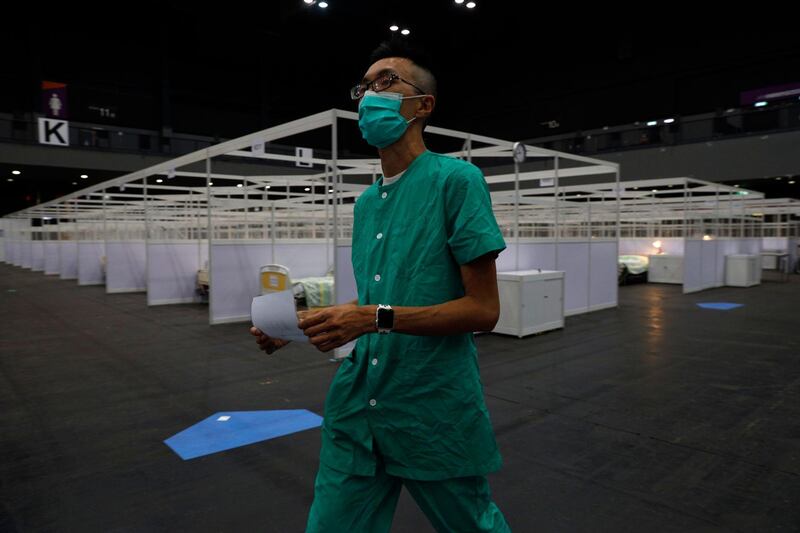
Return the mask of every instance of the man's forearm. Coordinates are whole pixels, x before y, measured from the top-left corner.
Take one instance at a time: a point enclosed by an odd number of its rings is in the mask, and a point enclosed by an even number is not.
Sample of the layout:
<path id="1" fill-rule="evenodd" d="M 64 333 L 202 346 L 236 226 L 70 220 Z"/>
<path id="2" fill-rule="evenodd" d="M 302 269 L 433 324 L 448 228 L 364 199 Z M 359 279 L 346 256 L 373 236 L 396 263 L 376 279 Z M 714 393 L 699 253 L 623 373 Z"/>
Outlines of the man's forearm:
<path id="1" fill-rule="evenodd" d="M 491 331 L 497 323 L 499 311 L 496 307 L 489 306 L 482 304 L 475 297 L 465 296 L 458 299 L 431 306 L 411 307 L 391 307 L 394 311 L 394 324 L 393 331 L 397 333 L 432 336 L 437 335 L 449 335 L 459 333 L 478 331 Z M 374 324 L 376 305 L 360 306 L 372 322 L 368 332 L 376 331 Z"/>

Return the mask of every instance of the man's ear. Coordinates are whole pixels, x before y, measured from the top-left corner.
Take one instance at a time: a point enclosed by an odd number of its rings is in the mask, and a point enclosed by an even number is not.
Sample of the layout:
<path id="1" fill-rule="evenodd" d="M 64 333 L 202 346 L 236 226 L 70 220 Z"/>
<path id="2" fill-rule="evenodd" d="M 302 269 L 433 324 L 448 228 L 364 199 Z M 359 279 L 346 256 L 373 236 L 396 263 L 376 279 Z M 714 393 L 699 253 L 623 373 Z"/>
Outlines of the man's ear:
<path id="1" fill-rule="evenodd" d="M 435 107 L 435 97 L 431 95 L 427 95 L 419 99 L 421 103 L 420 107 L 417 112 L 417 116 L 420 118 L 427 119 L 432 113 Z M 419 114 L 421 110 L 423 114 Z"/>

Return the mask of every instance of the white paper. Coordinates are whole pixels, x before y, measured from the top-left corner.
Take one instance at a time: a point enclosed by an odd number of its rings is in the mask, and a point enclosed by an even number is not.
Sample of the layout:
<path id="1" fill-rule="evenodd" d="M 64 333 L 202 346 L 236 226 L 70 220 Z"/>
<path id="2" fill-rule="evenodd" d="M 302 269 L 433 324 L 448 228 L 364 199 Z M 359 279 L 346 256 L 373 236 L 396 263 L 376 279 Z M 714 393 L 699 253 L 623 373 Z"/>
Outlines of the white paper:
<path id="1" fill-rule="evenodd" d="M 292 290 L 284 290 L 284 291 L 268 293 L 254 298 L 251 307 L 251 313 L 252 323 L 266 335 L 281 339 L 302 342 L 309 342 L 309 339 L 298 326 L 297 311 Z"/>

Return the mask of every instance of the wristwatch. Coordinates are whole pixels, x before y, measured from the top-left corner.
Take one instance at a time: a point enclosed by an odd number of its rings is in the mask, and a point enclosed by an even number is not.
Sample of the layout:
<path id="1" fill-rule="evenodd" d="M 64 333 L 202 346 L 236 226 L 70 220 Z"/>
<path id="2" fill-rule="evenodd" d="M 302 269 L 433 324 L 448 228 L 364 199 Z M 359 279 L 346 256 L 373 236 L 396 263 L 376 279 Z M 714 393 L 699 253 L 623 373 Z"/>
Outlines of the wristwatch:
<path id="1" fill-rule="evenodd" d="M 390 305 L 378 304 L 376 311 L 376 317 L 375 322 L 378 334 L 387 334 L 392 331 L 394 323 L 394 311 Z"/>

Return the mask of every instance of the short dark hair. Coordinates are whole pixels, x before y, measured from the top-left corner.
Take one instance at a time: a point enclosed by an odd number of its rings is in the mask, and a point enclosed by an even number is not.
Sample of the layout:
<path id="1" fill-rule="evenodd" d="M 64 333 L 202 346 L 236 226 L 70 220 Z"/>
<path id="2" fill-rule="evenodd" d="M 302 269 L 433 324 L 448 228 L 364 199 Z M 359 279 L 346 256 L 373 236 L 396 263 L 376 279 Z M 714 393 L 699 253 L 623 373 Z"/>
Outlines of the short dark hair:
<path id="1" fill-rule="evenodd" d="M 370 54 L 370 64 L 374 63 L 380 60 L 392 57 L 405 58 L 412 62 L 420 71 L 418 78 L 414 80 L 425 93 L 437 96 L 437 82 L 433 72 L 433 63 L 429 55 L 421 49 L 412 46 L 400 39 L 395 39 L 383 42 Z"/>

